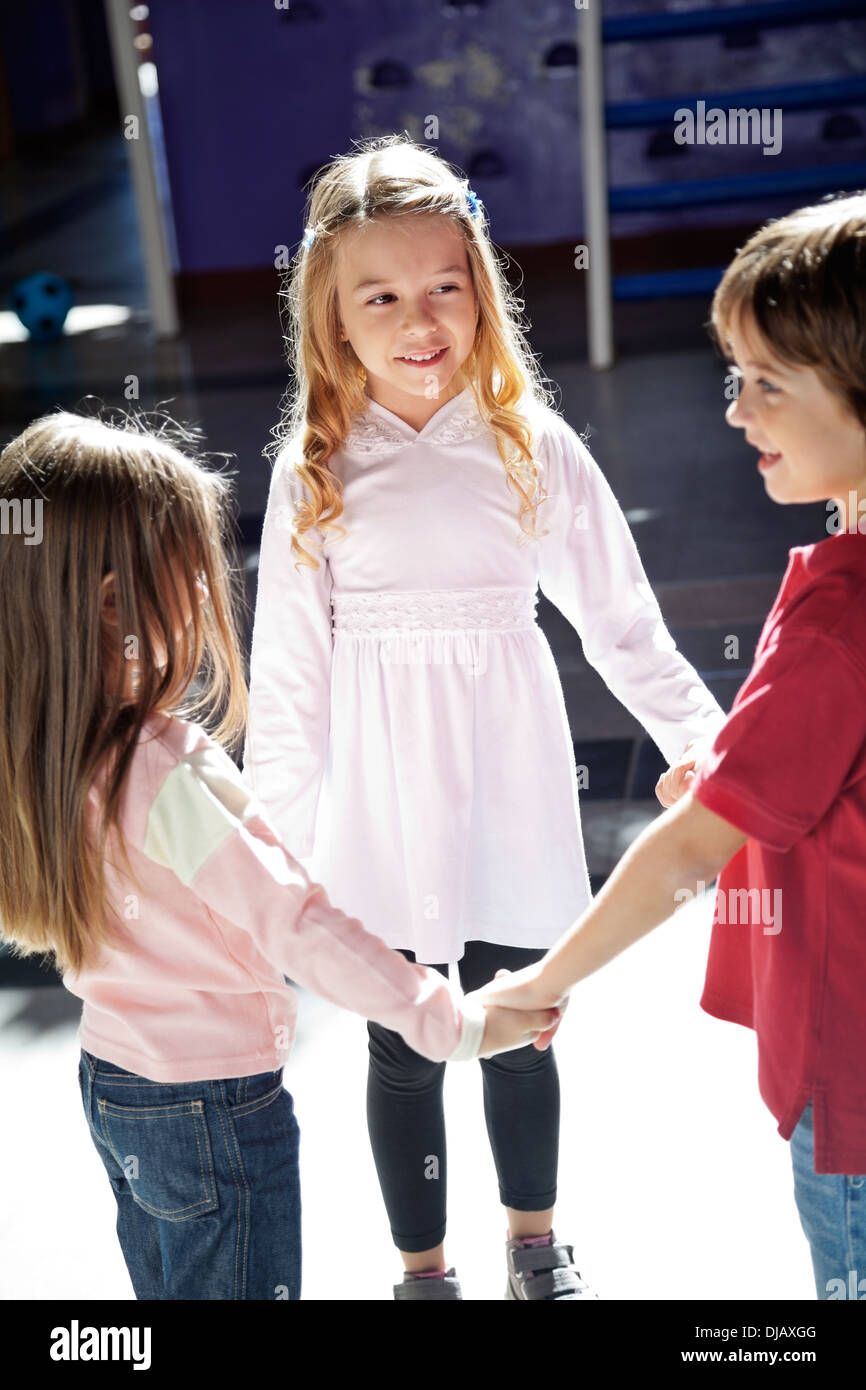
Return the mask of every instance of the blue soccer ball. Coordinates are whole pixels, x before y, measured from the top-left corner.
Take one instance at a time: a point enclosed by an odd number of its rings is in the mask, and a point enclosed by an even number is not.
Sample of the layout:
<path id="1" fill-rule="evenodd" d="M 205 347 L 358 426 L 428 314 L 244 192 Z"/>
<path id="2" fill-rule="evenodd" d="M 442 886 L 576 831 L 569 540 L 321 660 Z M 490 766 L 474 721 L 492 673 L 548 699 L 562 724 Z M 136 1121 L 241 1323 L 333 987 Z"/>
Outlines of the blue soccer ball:
<path id="1" fill-rule="evenodd" d="M 25 277 L 17 282 L 11 290 L 9 304 L 34 340 L 47 341 L 61 337 L 66 318 L 73 301 L 72 289 L 66 280 L 53 273 L 39 272 Z"/>

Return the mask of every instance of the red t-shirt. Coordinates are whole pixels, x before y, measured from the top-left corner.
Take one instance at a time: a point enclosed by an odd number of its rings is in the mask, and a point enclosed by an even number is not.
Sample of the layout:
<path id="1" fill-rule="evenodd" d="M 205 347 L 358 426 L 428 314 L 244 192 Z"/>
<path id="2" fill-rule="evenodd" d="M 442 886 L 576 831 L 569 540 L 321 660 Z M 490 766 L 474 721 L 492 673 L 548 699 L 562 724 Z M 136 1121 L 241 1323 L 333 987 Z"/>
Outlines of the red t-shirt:
<path id="1" fill-rule="evenodd" d="M 757 1030 L 759 1088 L 783 1138 L 789 1139 L 810 1097 L 814 1100 L 815 1166 L 818 1173 L 866 1174 L 866 536 L 841 532 L 815 544 L 791 549 L 783 583 L 761 633 L 752 668 L 693 783 L 692 792 L 701 803 L 751 837 L 719 875 L 702 1008 L 713 1015 Z"/>

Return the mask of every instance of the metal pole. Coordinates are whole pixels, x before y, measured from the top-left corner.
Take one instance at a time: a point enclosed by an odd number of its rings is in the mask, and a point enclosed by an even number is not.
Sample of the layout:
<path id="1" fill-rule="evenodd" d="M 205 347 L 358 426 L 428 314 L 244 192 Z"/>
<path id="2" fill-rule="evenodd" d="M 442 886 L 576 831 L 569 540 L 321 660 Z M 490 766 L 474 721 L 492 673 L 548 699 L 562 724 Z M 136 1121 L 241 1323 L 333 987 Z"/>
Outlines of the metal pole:
<path id="1" fill-rule="evenodd" d="M 608 207 L 608 193 L 604 107 L 604 83 L 601 0 L 574 0 L 579 12 L 578 25 L 582 175 L 585 232 L 588 248 L 587 321 L 590 366 L 595 369 L 609 369 L 614 362 Z"/>
<path id="2" fill-rule="evenodd" d="M 155 175 L 151 143 L 144 101 L 139 83 L 138 68 L 129 16 L 130 0 L 104 0 L 121 112 L 125 123 L 132 116 L 136 122 L 135 138 L 126 138 L 137 209 L 152 323 L 158 338 L 176 337 L 180 328 L 175 293 Z"/>

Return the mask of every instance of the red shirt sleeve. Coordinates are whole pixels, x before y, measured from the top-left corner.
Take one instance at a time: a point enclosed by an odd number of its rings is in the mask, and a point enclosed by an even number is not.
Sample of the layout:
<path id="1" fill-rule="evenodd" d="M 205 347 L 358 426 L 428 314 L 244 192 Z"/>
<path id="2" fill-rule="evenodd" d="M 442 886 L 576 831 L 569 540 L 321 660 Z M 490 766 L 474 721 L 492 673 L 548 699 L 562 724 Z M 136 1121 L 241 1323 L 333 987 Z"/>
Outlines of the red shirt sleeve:
<path id="1" fill-rule="evenodd" d="M 866 670 L 841 637 L 810 630 L 786 633 L 782 624 L 758 656 L 693 783 L 691 792 L 703 805 L 770 849 L 785 853 L 823 818 L 840 792 L 866 738 Z"/>

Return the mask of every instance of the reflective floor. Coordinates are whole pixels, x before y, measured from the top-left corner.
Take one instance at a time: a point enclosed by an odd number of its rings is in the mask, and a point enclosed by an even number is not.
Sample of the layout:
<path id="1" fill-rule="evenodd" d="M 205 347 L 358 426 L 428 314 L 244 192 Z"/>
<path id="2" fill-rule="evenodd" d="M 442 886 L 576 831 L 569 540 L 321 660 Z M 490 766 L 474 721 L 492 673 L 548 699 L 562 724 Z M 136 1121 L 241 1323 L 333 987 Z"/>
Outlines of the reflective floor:
<path id="1" fill-rule="evenodd" d="M 757 1093 L 753 1034 L 708 1018 L 698 1009 L 711 907 L 698 902 L 579 990 L 556 1042 L 564 1093 L 559 1235 L 574 1244 L 582 1271 L 606 1298 L 813 1298 L 810 1262 L 794 1209 L 788 1150 Z M 582 289 L 568 258 L 560 275 L 553 261 L 521 284 L 533 349 L 559 390 L 562 413 L 578 431 L 591 427 L 590 447 L 625 511 L 670 631 L 726 710 L 749 669 L 757 638 L 786 566 L 788 548 L 823 538 L 823 507 L 777 507 L 766 498 L 753 453 L 724 422 L 723 366 L 707 345 L 703 299 L 617 306 L 618 365 L 607 374 L 587 369 Z M 157 344 L 151 334 L 122 141 L 100 137 L 57 158 L 8 163 L 1 168 L 0 289 L 34 270 L 53 270 L 72 279 L 78 305 L 128 308 L 126 322 L 70 334 L 53 344 L 13 341 L 15 325 L 0 317 L 0 444 L 37 415 L 94 394 L 108 404 L 167 405 L 174 416 L 203 425 L 209 449 L 232 453 L 251 601 L 255 591 L 255 558 L 270 471 L 262 456 L 286 381 L 275 296 L 225 310 L 213 304 L 186 316 L 180 341 Z M 132 1297 L 113 1227 L 113 1198 L 83 1122 L 77 1087 L 76 1001 L 57 987 L 29 988 L 35 973 L 0 956 L 0 1055 L 10 1137 L 0 1153 L 1 1298 Z M 366 1037 L 363 1021 L 304 995 L 299 1039 L 285 1076 L 302 1126 L 305 1298 L 345 1299 L 347 1268 L 367 1268 L 364 1297 L 388 1298 L 398 1273 L 367 1141 L 364 1113 Z M 643 730 L 583 658 L 578 637 L 558 612 L 544 602 L 538 611 L 560 668 L 578 759 L 589 769 L 582 811 L 592 883 L 596 890 L 634 836 L 660 809 L 652 790 L 663 762 Z M 504 1229 L 484 1127 L 478 1068 L 467 1063 L 448 1069 L 450 1261 L 456 1265 L 467 1298 L 502 1298 Z"/>
<path id="2" fill-rule="evenodd" d="M 574 1246 L 578 1267 L 605 1300 L 714 1300 L 815 1299 L 811 1263 L 794 1204 L 789 1151 L 757 1093 L 752 1032 L 708 1017 L 698 1008 L 712 908 L 698 900 L 575 992 L 555 1044 L 562 1087 L 560 1193 L 555 1233 Z M 0 1299 L 113 1299 L 134 1297 L 114 1231 L 115 1201 L 85 1123 L 77 1085 L 76 1002 L 62 990 L 0 990 L 0 1056 L 7 1122 L 0 1167 L 4 1200 L 0 1206 Z M 304 1300 L 389 1300 L 403 1269 L 392 1244 L 365 1129 L 366 1031 L 363 1020 L 303 993 L 298 1040 L 284 1075 L 301 1126 Z M 480 1070 L 475 1063 L 451 1064 L 446 1073 L 449 1232 L 445 1255 L 458 1272 L 465 1299 L 503 1299 L 505 1226 L 483 1119 Z"/>

